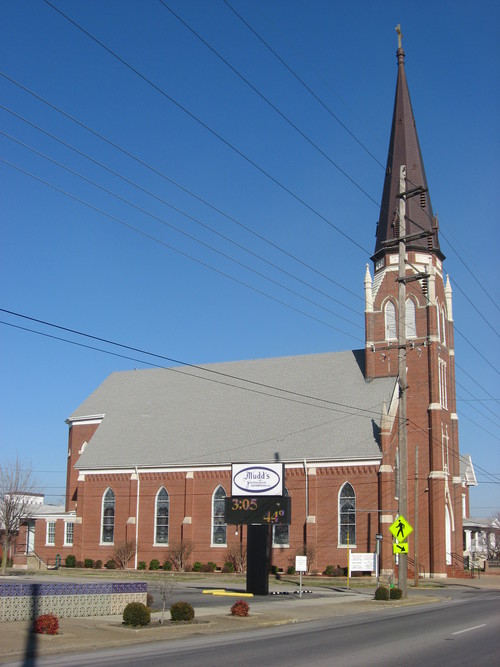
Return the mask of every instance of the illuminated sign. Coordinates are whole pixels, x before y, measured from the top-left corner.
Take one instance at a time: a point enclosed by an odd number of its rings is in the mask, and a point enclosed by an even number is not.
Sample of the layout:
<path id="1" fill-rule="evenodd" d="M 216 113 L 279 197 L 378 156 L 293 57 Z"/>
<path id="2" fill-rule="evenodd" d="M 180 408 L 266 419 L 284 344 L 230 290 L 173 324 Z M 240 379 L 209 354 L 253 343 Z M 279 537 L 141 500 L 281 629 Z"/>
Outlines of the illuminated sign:
<path id="1" fill-rule="evenodd" d="M 240 496 L 240 497 L 225 498 L 225 522 L 228 524 L 251 524 L 274 525 L 284 525 L 291 523 L 291 501 L 290 497 L 258 497 Z"/>
<path id="2" fill-rule="evenodd" d="M 284 485 L 284 464 L 280 463 L 272 463 L 268 464 L 232 464 L 232 489 L 231 493 L 232 497 L 241 496 L 282 496 Z"/>

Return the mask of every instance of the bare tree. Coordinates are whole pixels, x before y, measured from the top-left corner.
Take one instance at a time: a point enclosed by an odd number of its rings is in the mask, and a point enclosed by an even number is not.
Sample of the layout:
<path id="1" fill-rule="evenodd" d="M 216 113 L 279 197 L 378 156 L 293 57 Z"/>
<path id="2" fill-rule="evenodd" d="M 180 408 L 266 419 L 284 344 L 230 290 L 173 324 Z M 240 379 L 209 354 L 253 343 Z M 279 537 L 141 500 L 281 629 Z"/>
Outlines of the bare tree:
<path id="1" fill-rule="evenodd" d="M 33 516 L 36 508 L 34 497 L 37 491 L 30 466 L 22 465 L 18 458 L 12 462 L 0 463 L 0 531 L 2 535 L 2 559 L 1 570 L 2 574 L 6 574 L 7 561 L 9 548 L 19 531 L 21 524 Z"/>
<path id="2" fill-rule="evenodd" d="M 174 574 L 172 573 L 167 577 L 166 573 L 164 573 L 162 578 L 158 585 L 160 595 L 162 599 L 162 614 L 160 623 L 162 624 L 164 622 L 164 618 L 167 600 L 174 590 L 175 584 Z"/>
<path id="3" fill-rule="evenodd" d="M 137 550 L 137 546 L 135 540 L 128 540 L 124 542 L 117 545 L 114 550 L 113 554 L 113 558 L 118 565 L 120 569 L 125 569 L 127 565 L 130 560 L 135 554 Z"/>
<path id="4" fill-rule="evenodd" d="M 179 571 L 183 571 L 193 550 L 192 542 L 181 539 L 181 542 L 172 543 L 169 547 L 168 554 L 168 558 L 175 570 Z"/>

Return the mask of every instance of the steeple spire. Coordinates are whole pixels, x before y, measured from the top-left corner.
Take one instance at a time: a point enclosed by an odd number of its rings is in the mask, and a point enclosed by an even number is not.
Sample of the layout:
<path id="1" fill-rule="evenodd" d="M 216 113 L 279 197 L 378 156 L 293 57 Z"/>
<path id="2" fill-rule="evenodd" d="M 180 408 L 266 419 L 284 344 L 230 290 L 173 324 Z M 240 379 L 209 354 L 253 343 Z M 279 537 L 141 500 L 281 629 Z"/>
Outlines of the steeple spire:
<path id="1" fill-rule="evenodd" d="M 380 214 L 377 230 L 375 252 L 372 259 L 376 262 L 388 252 L 383 242 L 398 238 L 399 232 L 398 210 L 399 206 L 398 194 L 400 166 L 405 165 L 407 169 L 407 191 L 422 187 L 425 191 L 406 200 L 406 235 L 410 236 L 423 231 L 432 231 L 434 235 L 407 242 L 407 249 L 436 252 L 440 259 L 444 258 L 440 250 L 437 229 L 437 221 L 434 216 L 430 199 L 425 172 L 405 72 L 405 53 L 402 47 L 402 34 L 400 24 L 396 28 L 398 36 L 398 47 L 397 52 L 398 70 L 395 100 L 390 141 Z"/>

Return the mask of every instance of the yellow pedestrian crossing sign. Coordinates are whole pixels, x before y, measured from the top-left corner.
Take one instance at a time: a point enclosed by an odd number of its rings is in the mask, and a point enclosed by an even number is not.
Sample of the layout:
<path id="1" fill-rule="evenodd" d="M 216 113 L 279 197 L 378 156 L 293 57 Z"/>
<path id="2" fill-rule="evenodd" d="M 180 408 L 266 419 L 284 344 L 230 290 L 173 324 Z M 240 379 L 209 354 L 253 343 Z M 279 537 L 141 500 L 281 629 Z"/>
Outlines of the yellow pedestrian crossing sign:
<path id="1" fill-rule="evenodd" d="M 400 515 L 391 525 L 389 529 L 392 534 L 394 538 L 403 543 L 407 538 L 413 531 L 413 527 L 407 521 L 404 516 Z"/>
<path id="2" fill-rule="evenodd" d="M 394 543 L 393 546 L 393 553 L 397 555 L 398 554 L 404 554 L 402 553 L 408 554 L 409 550 L 409 546 L 407 542 L 405 543 Z"/>

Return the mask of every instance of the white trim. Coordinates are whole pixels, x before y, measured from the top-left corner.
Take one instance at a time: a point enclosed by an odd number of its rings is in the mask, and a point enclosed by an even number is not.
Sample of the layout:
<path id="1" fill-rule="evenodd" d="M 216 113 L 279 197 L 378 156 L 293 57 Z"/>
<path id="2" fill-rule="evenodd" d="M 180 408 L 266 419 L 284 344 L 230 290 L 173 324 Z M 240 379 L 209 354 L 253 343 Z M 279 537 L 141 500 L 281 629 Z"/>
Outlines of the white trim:
<path id="1" fill-rule="evenodd" d="M 143 467 L 139 468 L 140 474 L 159 473 L 191 473 L 210 471 L 231 471 L 231 465 L 221 464 L 219 465 L 210 465 L 204 466 L 194 465 L 190 467 L 183 466 L 179 467 Z M 342 459 L 308 460 L 308 466 L 311 462 L 316 468 L 343 467 L 353 467 L 374 465 L 378 465 L 382 459 L 382 455 L 372 458 L 356 458 Z M 78 481 L 85 481 L 85 475 L 94 476 L 116 474 L 131 474 L 134 470 L 130 468 L 110 468 L 95 470 L 94 469 L 81 469 L 79 474 L 84 478 Z M 298 462 L 285 462 L 285 469 L 303 469 L 303 461 Z"/>
<path id="2" fill-rule="evenodd" d="M 64 535 L 63 546 L 73 546 L 74 544 L 74 528 L 75 524 L 74 521 L 65 520 L 64 523 Z M 70 542 L 67 541 L 67 528 L 70 523 L 73 527 L 72 536 L 72 541 Z"/>
<path id="3" fill-rule="evenodd" d="M 55 547 L 56 539 L 55 540 L 56 534 L 55 536 L 56 530 L 56 520 L 46 519 L 46 539 L 45 546 L 51 546 Z M 49 542 L 49 527 L 53 525 L 53 541 Z"/>
<path id="4" fill-rule="evenodd" d="M 104 418 L 106 414 L 100 414 L 96 415 L 92 415 L 71 419 L 69 418 L 65 420 L 66 424 L 70 427 L 74 425 L 83 425 L 100 424 Z"/>

